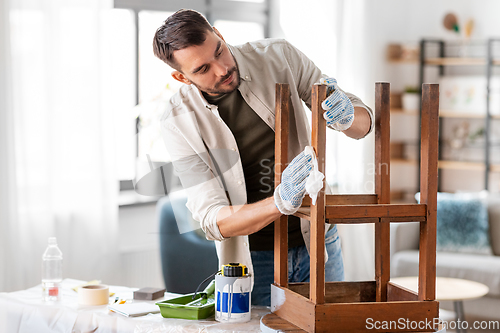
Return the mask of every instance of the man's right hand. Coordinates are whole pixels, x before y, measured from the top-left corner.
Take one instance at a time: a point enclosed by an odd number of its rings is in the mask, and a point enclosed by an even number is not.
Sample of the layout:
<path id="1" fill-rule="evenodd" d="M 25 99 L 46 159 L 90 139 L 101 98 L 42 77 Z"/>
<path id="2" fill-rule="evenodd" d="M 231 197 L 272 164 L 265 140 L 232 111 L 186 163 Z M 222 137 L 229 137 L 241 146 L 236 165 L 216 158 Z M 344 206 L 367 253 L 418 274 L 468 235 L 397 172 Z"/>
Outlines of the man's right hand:
<path id="1" fill-rule="evenodd" d="M 323 115 L 326 121 L 328 126 L 338 131 L 343 131 L 351 127 L 354 120 L 354 108 L 352 103 L 344 92 L 339 89 L 335 78 L 321 78 L 319 83 L 328 85 L 327 92 L 327 98 L 322 103 L 322 107 L 325 111 Z"/>
<path id="2" fill-rule="evenodd" d="M 280 185 L 277 186 L 274 192 L 274 198 L 276 206 L 282 214 L 290 215 L 296 212 L 300 207 L 305 194 L 305 187 L 306 181 L 313 167 L 312 159 L 310 155 L 302 152 L 294 158 L 291 163 L 287 166 L 282 174 Z"/>

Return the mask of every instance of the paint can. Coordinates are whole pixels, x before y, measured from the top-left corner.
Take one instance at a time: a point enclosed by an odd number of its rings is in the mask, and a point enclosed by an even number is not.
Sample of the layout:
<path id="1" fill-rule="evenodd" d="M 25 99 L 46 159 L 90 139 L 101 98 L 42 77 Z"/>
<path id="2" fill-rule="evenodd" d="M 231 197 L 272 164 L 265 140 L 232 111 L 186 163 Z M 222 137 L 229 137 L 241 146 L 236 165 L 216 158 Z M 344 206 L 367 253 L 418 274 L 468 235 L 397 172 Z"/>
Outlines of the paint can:
<path id="1" fill-rule="evenodd" d="M 223 265 L 221 270 L 215 277 L 216 306 L 215 307 L 215 319 L 220 322 L 246 322 L 251 320 L 251 279 L 248 273 L 247 267 L 238 263 L 231 263 L 227 265 Z"/>

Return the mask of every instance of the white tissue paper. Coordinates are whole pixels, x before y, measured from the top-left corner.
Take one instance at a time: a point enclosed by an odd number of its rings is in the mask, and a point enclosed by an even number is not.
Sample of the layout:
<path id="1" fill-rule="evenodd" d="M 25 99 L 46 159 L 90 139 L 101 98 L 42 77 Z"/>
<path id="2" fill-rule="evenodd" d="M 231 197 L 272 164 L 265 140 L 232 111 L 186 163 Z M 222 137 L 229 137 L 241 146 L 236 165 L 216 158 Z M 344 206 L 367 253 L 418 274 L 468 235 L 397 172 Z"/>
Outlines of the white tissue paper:
<path id="1" fill-rule="evenodd" d="M 305 187 L 306 191 L 309 195 L 312 201 L 312 204 L 316 204 L 317 197 L 319 192 L 323 187 L 324 174 L 318 170 L 318 165 L 316 155 L 312 146 L 306 146 L 304 150 L 304 154 L 307 154 L 311 156 L 313 164 L 313 168 L 308 178 L 307 178 Z"/>

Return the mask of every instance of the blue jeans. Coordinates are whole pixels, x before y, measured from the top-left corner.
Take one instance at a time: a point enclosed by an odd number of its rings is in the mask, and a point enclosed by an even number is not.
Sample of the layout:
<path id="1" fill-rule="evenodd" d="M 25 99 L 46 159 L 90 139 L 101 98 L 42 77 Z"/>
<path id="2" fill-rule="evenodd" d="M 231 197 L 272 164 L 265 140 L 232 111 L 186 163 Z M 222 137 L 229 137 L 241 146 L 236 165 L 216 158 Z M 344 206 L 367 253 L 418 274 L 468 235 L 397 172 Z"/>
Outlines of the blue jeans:
<path id="1" fill-rule="evenodd" d="M 270 306 L 270 285 L 274 283 L 274 251 L 251 251 L 251 255 L 254 271 L 254 285 L 251 297 L 252 305 L 259 305 Z M 325 281 L 344 281 L 344 270 L 340 240 L 335 224 L 325 235 L 325 243 L 328 255 L 328 260 L 325 265 Z M 308 282 L 310 277 L 310 258 L 305 245 L 302 245 L 288 250 L 288 282 Z"/>

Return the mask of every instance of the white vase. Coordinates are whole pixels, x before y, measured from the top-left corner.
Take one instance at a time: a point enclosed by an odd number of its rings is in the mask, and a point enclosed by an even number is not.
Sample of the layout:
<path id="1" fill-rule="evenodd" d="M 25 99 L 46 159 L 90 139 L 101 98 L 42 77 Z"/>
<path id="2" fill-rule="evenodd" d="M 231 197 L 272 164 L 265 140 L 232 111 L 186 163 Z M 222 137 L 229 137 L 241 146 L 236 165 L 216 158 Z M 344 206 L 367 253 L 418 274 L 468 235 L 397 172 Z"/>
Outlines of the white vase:
<path id="1" fill-rule="evenodd" d="M 404 93 L 402 97 L 402 106 L 404 111 L 417 111 L 419 108 L 419 102 L 420 97 L 419 94 L 415 93 Z"/>

